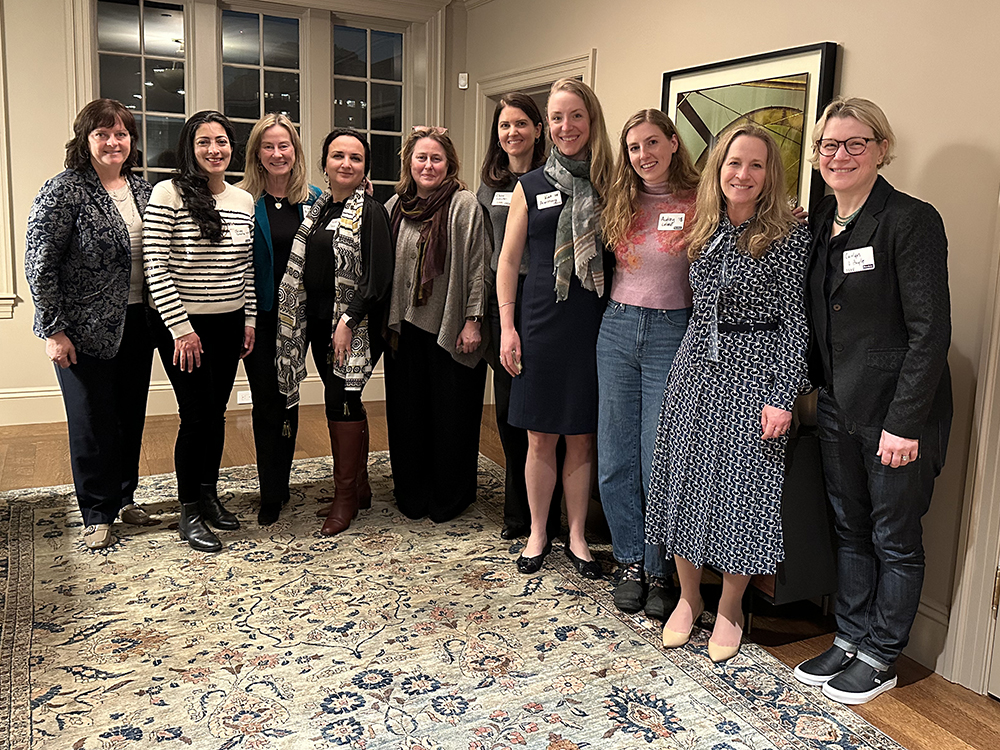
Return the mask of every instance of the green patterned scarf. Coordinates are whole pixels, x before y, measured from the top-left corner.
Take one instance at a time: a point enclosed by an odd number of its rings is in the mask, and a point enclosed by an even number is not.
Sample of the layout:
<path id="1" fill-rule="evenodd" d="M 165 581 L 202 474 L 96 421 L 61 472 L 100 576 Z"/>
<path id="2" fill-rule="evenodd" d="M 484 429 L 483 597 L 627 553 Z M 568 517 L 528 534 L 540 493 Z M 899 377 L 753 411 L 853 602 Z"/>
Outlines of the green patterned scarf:
<path id="1" fill-rule="evenodd" d="M 571 276 L 575 272 L 583 288 L 602 296 L 604 291 L 603 259 L 596 240 L 600 209 L 596 193 L 590 181 L 590 159 L 579 161 L 569 159 L 552 148 L 543 170 L 546 179 L 562 193 L 564 205 L 558 219 L 554 257 L 554 269 L 556 302 L 564 300 L 568 297 Z"/>

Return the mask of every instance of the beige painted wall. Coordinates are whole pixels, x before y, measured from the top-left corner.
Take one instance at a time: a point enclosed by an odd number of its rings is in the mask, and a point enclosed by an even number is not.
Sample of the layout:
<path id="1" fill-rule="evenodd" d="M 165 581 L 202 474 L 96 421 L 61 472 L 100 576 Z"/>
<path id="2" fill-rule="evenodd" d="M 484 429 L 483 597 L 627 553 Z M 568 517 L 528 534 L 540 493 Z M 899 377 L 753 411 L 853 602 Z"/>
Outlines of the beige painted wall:
<path id="1" fill-rule="evenodd" d="M 950 243 L 950 271 L 954 333 L 950 356 L 956 409 L 948 460 L 924 525 L 928 567 L 921 612 L 909 654 L 932 666 L 940 650 L 954 583 L 954 565 L 980 351 L 1000 178 L 1000 104 L 996 84 L 1000 61 L 1000 4 L 983 0 L 956 0 L 944 6 L 933 0 L 843 0 L 839 3 L 721 0 L 712 3 L 670 0 L 559 0 L 494 0 L 467 11 L 467 63 L 471 90 L 463 96 L 453 94 L 453 117 L 465 120 L 465 177 L 475 183 L 471 142 L 486 135 L 475 132 L 475 83 L 479 79 L 597 50 L 596 90 L 603 103 L 613 141 L 623 121 L 640 107 L 659 106 L 662 72 L 821 41 L 835 41 L 842 46 L 836 89 L 841 93 L 869 97 L 884 107 L 899 139 L 898 158 L 883 174 L 898 188 L 933 203 L 944 217 Z"/>

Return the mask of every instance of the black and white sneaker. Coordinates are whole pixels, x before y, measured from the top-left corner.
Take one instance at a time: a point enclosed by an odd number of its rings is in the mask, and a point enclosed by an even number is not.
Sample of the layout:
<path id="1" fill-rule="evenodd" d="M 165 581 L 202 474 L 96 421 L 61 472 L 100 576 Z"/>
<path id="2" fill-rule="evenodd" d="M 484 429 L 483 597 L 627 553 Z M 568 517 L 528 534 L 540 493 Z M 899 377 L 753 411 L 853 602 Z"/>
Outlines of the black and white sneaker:
<path id="1" fill-rule="evenodd" d="M 855 653 L 846 651 L 838 645 L 833 645 L 820 655 L 799 664 L 794 671 L 794 676 L 799 682 L 813 686 L 821 686 L 842 672 L 854 658 Z"/>
<path id="2" fill-rule="evenodd" d="M 858 659 L 854 659 L 841 673 L 824 684 L 822 690 L 824 695 L 834 701 L 848 705 L 858 705 L 866 703 L 897 685 L 896 669 L 891 665 L 885 670 L 880 670 Z"/>

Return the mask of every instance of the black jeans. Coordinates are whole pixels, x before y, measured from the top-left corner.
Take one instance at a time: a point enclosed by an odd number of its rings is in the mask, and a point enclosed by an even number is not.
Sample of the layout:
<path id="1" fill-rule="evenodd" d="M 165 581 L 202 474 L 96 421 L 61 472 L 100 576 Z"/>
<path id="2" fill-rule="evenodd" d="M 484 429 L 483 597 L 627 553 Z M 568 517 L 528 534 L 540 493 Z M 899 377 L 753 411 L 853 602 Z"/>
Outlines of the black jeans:
<path id="1" fill-rule="evenodd" d="M 908 642 L 909 633 L 918 608 L 924 575 L 924 555 L 921 518 L 929 508 L 935 479 L 943 464 L 950 424 L 926 424 L 919 438 L 919 458 L 896 469 L 882 465 L 877 453 L 882 427 L 860 425 L 845 418 L 833 396 L 821 389 L 818 401 L 817 418 L 827 493 L 834 512 L 838 544 L 837 556 L 838 588 L 835 610 L 838 632 L 835 643 L 848 651 L 857 651 L 860 659 L 881 670 L 894 663 Z"/>
<path id="2" fill-rule="evenodd" d="M 55 367 L 67 414 L 71 463 L 76 493 L 85 526 L 113 522 L 123 506 L 133 502 L 133 495 L 138 483 L 139 463 L 153 352 L 145 304 L 128 306 L 123 337 L 117 354 L 112 359 L 102 359 L 77 351 L 77 363 L 65 369 Z"/>
<path id="3" fill-rule="evenodd" d="M 201 364 L 188 374 L 173 364 L 174 341 L 170 332 L 158 317 L 154 324 L 154 335 L 164 369 L 170 380 L 177 400 L 180 422 L 174 453 L 179 498 L 185 503 L 197 501 L 200 484 L 215 484 L 218 479 L 225 439 L 225 414 L 237 371 L 244 333 L 244 311 L 240 310 L 217 314 L 190 315 L 190 321 L 202 344 Z"/>

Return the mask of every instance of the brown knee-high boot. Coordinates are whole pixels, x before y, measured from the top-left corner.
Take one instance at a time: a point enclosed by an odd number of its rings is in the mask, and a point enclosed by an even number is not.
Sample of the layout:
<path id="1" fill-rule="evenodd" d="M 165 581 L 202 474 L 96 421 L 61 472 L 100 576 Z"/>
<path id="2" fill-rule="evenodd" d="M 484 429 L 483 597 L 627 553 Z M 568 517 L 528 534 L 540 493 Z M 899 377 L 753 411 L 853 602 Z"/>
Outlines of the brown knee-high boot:
<path id="1" fill-rule="evenodd" d="M 335 498 L 320 532 L 324 535 L 333 535 L 347 529 L 359 509 L 358 486 L 359 464 L 361 457 L 366 426 L 366 420 L 348 422 L 328 420 L 334 464 Z"/>

